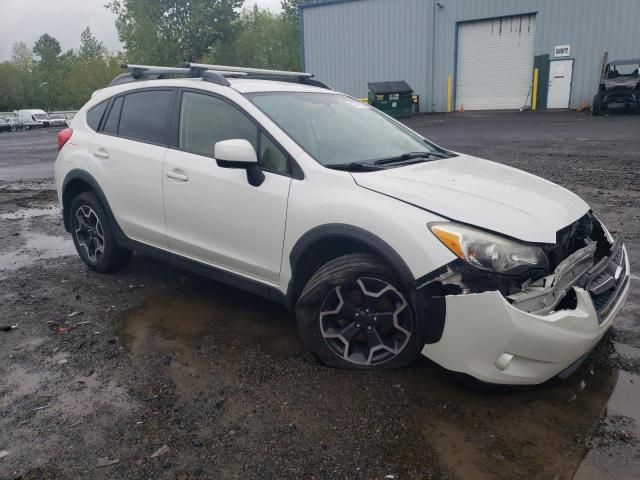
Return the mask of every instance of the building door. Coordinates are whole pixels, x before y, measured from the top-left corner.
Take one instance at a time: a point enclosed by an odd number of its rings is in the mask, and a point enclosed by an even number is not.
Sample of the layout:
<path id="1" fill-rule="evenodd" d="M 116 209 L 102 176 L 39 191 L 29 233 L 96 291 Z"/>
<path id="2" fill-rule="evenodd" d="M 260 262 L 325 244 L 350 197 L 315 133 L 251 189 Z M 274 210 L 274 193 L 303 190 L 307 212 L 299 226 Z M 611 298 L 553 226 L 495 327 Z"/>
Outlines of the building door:
<path id="1" fill-rule="evenodd" d="M 516 109 L 530 104 L 533 68 L 536 19 L 535 14 L 460 23 L 458 27 L 458 35 L 455 108 L 460 109 L 462 105 L 465 110 Z"/>
<path id="2" fill-rule="evenodd" d="M 547 109 L 564 109 L 569 108 L 573 64 L 573 60 L 554 60 L 550 62 L 548 90 Z"/>

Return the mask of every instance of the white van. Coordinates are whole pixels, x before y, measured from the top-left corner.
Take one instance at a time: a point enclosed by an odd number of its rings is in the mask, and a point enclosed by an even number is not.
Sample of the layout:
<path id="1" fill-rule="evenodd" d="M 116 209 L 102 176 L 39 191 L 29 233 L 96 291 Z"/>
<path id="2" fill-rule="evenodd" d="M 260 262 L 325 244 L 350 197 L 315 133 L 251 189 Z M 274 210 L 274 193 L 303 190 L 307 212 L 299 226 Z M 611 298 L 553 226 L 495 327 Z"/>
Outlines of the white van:
<path id="1" fill-rule="evenodd" d="M 25 129 L 48 127 L 49 125 L 49 118 L 46 112 L 40 109 L 24 109 L 17 112 L 18 117 L 18 121 L 22 124 Z"/>

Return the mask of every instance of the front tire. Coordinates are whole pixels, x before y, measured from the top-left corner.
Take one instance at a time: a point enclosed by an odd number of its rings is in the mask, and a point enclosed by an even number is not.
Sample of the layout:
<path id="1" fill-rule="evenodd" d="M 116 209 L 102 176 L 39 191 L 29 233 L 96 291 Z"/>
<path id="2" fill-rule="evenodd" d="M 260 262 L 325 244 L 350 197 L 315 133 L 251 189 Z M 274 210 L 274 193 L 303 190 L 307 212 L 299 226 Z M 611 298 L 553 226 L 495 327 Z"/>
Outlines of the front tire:
<path id="1" fill-rule="evenodd" d="M 70 208 L 70 215 L 71 231 L 75 247 L 83 262 L 90 268 L 98 272 L 108 272 L 120 269 L 129 261 L 132 252 L 117 245 L 109 219 L 96 195 L 92 192 L 84 192 L 74 198 Z"/>
<path id="2" fill-rule="evenodd" d="M 389 267 L 373 255 L 358 253 L 341 256 L 326 263 L 312 276 L 304 288 L 296 305 L 296 313 L 299 331 L 306 348 L 324 364 L 334 367 L 365 370 L 397 368 L 409 365 L 418 358 L 421 347 L 418 334 L 417 323 L 406 292 Z"/>
<path id="3" fill-rule="evenodd" d="M 592 115 L 595 116 L 600 116 L 601 114 L 601 100 L 599 95 L 595 95 L 593 100 L 592 109 Z"/>

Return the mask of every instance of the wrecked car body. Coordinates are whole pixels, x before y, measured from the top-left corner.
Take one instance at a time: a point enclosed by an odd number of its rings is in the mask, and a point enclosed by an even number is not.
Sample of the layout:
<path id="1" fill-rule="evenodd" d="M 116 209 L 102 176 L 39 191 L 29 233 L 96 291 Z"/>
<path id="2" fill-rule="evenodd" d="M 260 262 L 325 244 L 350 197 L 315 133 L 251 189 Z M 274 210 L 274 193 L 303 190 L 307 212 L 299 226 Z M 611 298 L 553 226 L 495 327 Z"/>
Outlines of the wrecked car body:
<path id="1" fill-rule="evenodd" d="M 581 198 L 558 185 L 523 171 L 440 147 L 395 120 L 349 96 L 335 92 L 306 73 L 245 69 L 239 78 L 235 67 L 192 64 L 183 68 L 130 65 L 131 73 L 96 94 L 57 137 L 60 151 L 56 165 L 56 179 L 64 223 L 82 260 L 92 269 L 104 273 L 124 267 L 134 249 L 286 305 L 295 314 L 303 344 L 319 360 L 328 366 L 363 370 L 398 368 L 412 364 L 423 354 L 446 369 L 490 384 L 541 384 L 558 375 L 567 375 L 603 336 L 623 304 L 629 288 L 629 267 L 622 241 L 612 237 Z M 165 116 L 151 110 L 156 98 L 161 98 Z M 124 135 L 113 136 L 111 124 L 127 127 Z M 145 127 L 132 138 L 127 125 Z M 206 209 L 206 222 L 192 213 Z M 153 125 L 154 119 L 166 117 L 166 125 Z M 156 78 L 160 72 L 184 78 Z"/>
<path id="2" fill-rule="evenodd" d="M 617 110 L 626 110 L 634 112 L 640 112 L 640 59 L 633 59 L 631 60 L 620 60 L 611 62 L 605 67 L 598 91 L 594 97 L 592 109 L 593 115 L 600 115 L 608 111 Z"/>
<path id="3" fill-rule="evenodd" d="M 572 227 L 570 234 L 575 244 L 566 252 L 571 252 L 547 274 L 526 279 L 494 279 L 493 289 L 490 281 L 479 279 L 459 265 L 448 265 L 446 272 L 421 287 L 445 294 L 446 314 L 442 335 L 435 343 L 424 345 L 423 354 L 446 368 L 488 383 L 529 384 L 542 382 L 557 376 L 564 378 L 577 368 L 610 327 L 629 292 L 629 262 L 621 237 L 612 238 L 590 212 Z M 468 352 L 465 356 L 451 356 L 450 349 Z"/>

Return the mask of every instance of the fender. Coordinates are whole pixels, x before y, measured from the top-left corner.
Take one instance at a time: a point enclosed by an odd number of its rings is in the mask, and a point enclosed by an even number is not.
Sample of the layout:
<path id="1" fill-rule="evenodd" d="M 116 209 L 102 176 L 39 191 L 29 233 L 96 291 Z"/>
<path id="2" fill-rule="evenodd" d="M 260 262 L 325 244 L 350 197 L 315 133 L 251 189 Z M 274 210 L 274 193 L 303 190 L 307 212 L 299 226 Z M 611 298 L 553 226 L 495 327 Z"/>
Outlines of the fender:
<path id="1" fill-rule="evenodd" d="M 396 273 L 402 283 L 406 286 L 411 285 L 415 278 L 401 256 L 387 243 L 379 237 L 372 233 L 361 228 L 346 224 L 331 223 L 315 227 L 307 232 L 301 237 L 298 240 L 291 251 L 290 256 L 292 278 L 295 279 L 299 260 L 306 251 L 309 246 L 319 241 L 334 238 L 337 240 L 342 238 L 356 241 L 365 245 L 382 258 Z"/>

